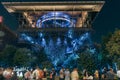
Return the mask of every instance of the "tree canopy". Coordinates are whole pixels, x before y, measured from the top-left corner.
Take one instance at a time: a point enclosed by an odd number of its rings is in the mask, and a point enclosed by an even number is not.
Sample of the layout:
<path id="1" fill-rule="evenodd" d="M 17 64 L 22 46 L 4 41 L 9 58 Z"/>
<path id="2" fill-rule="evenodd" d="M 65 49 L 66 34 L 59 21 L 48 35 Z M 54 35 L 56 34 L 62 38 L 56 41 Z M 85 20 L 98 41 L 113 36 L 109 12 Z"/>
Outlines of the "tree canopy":
<path id="1" fill-rule="evenodd" d="M 4 51 L 0 52 L 0 62 L 5 64 L 2 65 L 8 65 L 12 66 L 12 65 L 14 54 L 16 51 L 16 47 L 11 45 L 6 45 L 6 47 L 2 50 Z"/>
<path id="2" fill-rule="evenodd" d="M 30 56 L 29 56 L 31 53 L 32 52 L 28 49 L 24 48 L 21 48 L 17 49 L 17 50 L 15 54 L 13 60 L 14 58 L 14 65 L 16 65 L 21 66 L 21 65 L 25 66 L 29 64 L 30 60 Z"/>
<path id="3" fill-rule="evenodd" d="M 109 40 L 107 44 L 106 45 L 106 50 L 112 55 L 119 55 L 120 57 L 120 30 L 116 30 L 112 35 Z"/>
<path id="4" fill-rule="evenodd" d="M 120 60 L 119 62 L 120 58 L 120 30 L 117 29 L 111 36 L 109 39 L 109 40 L 106 44 L 106 49 L 109 53 L 109 57 L 114 61 L 112 62 L 116 62 L 120 68 Z"/>
<path id="5" fill-rule="evenodd" d="M 51 67 L 52 65 L 48 59 L 44 51 L 44 49 L 43 49 L 39 51 L 35 52 L 27 48 L 22 48 L 11 45 L 6 45 L 4 49 L 0 52 L 0 66 L 6 66 L 4 67 L 9 66 L 29 66 L 33 67 L 37 65 L 42 65 L 40 66 L 47 67 L 47 66 Z"/>

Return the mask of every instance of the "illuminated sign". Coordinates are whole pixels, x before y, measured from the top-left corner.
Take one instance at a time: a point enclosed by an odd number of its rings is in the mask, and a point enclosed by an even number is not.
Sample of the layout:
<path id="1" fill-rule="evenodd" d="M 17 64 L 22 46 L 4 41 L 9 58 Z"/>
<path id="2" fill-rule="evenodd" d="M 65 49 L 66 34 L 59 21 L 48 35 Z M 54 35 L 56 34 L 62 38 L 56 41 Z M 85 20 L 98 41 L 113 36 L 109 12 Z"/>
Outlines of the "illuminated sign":
<path id="1" fill-rule="evenodd" d="M 0 23 L 4 22 L 3 21 L 3 17 L 1 15 L 0 17 Z"/>

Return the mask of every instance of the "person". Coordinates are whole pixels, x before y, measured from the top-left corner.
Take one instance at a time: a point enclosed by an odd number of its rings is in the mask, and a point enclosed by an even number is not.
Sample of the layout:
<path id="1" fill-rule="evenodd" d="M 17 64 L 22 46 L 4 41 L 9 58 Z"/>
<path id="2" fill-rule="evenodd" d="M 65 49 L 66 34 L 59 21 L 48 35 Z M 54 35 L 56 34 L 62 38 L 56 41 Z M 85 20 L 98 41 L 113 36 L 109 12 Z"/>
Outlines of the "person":
<path id="1" fill-rule="evenodd" d="M 60 80 L 64 80 L 64 68 L 62 68 L 59 73 L 60 74 L 59 78 L 60 76 Z"/>
<path id="2" fill-rule="evenodd" d="M 117 71 L 117 76 L 119 80 L 120 80 L 120 70 Z"/>
<path id="3" fill-rule="evenodd" d="M 107 69 L 108 68 L 104 67 L 103 70 L 101 77 L 102 79 L 106 79 Z"/>
<path id="4" fill-rule="evenodd" d="M 30 71 L 28 70 L 27 70 L 24 75 L 25 80 L 31 80 L 31 75 L 32 75 Z"/>
<path id="5" fill-rule="evenodd" d="M 17 73 L 16 71 L 13 71 L 13 77 L 12 75 L 11 80 L 18 80 Z"/>
<path id="6" fill-rule="evenodd" d="M 32 75 L 35 80 L 42 80 L 44 74 L 42 70 L 37 66 L 35 70 L 33 71 Z"/>
<path id="7" fill-rule="evenodd" d="M 111 69 L 107 72 L 106 77 L 107 80 L 114 80 L 115 76 L 115 73 L 114 73 L 112 68 L 109 68 Z"/>
<path id="8" fill-rule="evenodd" d="M 45 67 L 43 70 L 44 75 L 43 76 L 43 80 L 47 80 L 47 69 Z"/>
<path id="9" fill-rule="evenodd" d="M 91 75 L 90 74 L 87 80 L 93 80 L 93 76 Z M 98 80 L 99 80 L 99 79 L 98 78 Z"/>
<path id="10" fill-rule="evenodd" d="M 50 80 L 52 80 L 52 72 L 50 72 Z"/>
<path id="11" fill-rule="evenodd" d="M 12 78 L 13 74 L 13 70 L 10 68 L 8 68 L 3 71 L 3 76 L 6 80 L 10 80 Z"/>
<path id="12" fill-rule="evenodd" d="M 22 78 L 24 77 L 23 72 L 24 71 L 20 71 L 19 73 L 19 77 Z"/>
<path id="13" fill-rule="evenodd" d="M 97 69 L 94 74 L 94 80 L 99 80 L 99 73 Z"/>
<path id="14" fill-rule="evenodd" d="M 78 69 L 76 68 L 75 67 L 71 73 L 71 80 L 79 80 L 79 78 Z"/>
<path id="15" fill-rule="evenodd" d="M 70 80 L 70 72 L 68 68 L 65 70 L 65 80 Z"/>
<path id="16" fill-rule="evenodd" d="M 4 80 L 3 73 L 3 68 L 0 68 L 0 80 Z"/>
<path id="17" fill-rule="evenodd" d="M 83 80 L 87 80 L 89 76 L 88 77 L 88 73 L 86 69 L 85 70 L 83 74 Z"/>
<path id="18" fill-rule="evenodd" d="M 55 80 L 55 77 L 56 73 L 54 68 L 52 68 L 52 71 L 50 73 L 50 80 Z"/>

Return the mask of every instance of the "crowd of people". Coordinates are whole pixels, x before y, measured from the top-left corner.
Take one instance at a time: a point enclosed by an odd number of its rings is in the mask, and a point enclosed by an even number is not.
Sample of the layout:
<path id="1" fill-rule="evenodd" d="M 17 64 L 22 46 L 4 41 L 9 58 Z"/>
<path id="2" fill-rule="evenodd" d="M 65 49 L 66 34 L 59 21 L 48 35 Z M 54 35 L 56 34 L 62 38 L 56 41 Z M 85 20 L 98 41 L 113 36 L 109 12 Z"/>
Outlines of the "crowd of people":
<path id="1" fill-rule="evenodd" d="M 47 68 L 41 69 L 37 66 L 35 69 L 28 69 L 24 71 L 20 71 L 18 72 L 13 70 L 15 69 L 11 68 L 5 68 L 7 69 L 0 68 L 0 80 L 113 80 L 115 79 L 120 80 L 120 70 L 117 71 L 117 73 L 114 72 L 112 68 L 111 67 L 108 71 L 105 67 L 102 72 L 101 74 L 98 70 L 95 70 L 94 74 L 89 74 L 89 72 L 85 69 L 83 70 L 81 76 L 78 69 L 76 68 L 75 68 L 71 70 L 68 68 L 62 68 L 58 71 L 57 71 L 53 68 L 49 71 Z"/>

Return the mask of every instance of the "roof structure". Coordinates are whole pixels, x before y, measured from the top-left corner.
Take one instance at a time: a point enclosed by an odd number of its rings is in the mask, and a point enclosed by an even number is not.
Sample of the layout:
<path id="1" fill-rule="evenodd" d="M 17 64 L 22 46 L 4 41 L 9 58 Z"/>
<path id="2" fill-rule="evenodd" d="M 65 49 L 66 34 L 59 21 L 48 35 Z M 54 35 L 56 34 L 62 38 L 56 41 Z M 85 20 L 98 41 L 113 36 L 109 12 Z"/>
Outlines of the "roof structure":
<path id="1" fill-rule="evenodd" d="M 2 3 L 9 12 L 20 11 L 100 11 L 102 7 L 105 2 L 103 1 L 68 1 L 70 2 L 65 1 L 63 2 L 2 2 Z"/>
<path id="2" fill-rule="evenodd" d="M 85 22 L 88 15 L 88 12 L 98 12 L 100 11 L 102 7 L 105 2 L 103 1 L 72 1 L 66 2 L 68 1 L 55 2 L 56 1 L 52 2 L 2 2 L 2 3 L 7 10 L 7 11 L 11 13 L 12 11 L 13 13 L 16 12 L 23 13 L 24 16 L 26 16 L 28 22 L 29 20 L 29 24 L 33 25 L 32 24 L 34 23 L 32 21 L 34 20 L 35 21 L 37 20 L 33 19 L 34 17 L 33 15 L 31 19 L 31 16 L 28 14 L 33 14 L 34 11 L 34 15 L 40 15 L 37 17 L 39 17 L 49 12 L 64 12 L 72 16 L 72 17 L 76 17 L 77 16 L 81 18 L 76 18 L 77 20 L 76 26 L 78 27 L 82 27 L 84 22 Z"/>
<path id="3" fill-rule="evenodd" d="M 1 0 L 1 2 L 42 2 L 43 0 L 5 0 Z M 105 0 L 44 0 L 46 3 L 47 1 L 51 2 L 55 1 L 53 2 L 66 1 L 107 1 Z"/>

